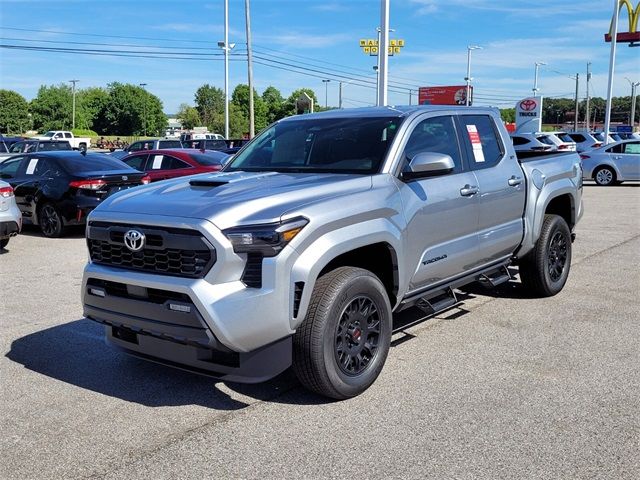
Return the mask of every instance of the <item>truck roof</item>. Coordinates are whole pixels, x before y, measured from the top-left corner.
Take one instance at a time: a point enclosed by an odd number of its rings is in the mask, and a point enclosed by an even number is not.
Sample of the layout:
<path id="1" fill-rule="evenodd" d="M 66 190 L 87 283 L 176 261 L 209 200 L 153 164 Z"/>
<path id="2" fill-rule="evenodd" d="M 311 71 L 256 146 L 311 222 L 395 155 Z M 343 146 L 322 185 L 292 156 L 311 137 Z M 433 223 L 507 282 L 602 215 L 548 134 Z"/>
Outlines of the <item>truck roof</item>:
<path id="1" fill-rule="evenodd" d="M 472 109 L 475 111 L 495 111 L 495 107 L 474 107 L 447 105 L 404 105 L 400 106 L 368 107 L 341 109 L 334 109 L 321 112 L 290 116 L 281 121 L 292 121 L 297 119 L 316 118 L 338 118 L 387 117 L 391 118 L 406 117 L 416 112 L 443 111 L 449 111 L 453 110 L 468 111 Z"/>

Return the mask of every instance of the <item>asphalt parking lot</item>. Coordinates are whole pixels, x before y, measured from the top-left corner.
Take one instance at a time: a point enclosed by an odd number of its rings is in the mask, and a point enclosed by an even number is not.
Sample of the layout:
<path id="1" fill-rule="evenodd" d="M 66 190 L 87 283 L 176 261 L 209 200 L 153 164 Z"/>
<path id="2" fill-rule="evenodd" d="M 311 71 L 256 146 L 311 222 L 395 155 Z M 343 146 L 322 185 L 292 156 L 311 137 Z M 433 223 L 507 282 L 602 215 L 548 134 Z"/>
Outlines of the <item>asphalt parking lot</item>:
<path id="1" fill-rule="evenodd" d="M 396 334 L 387 363 L 378 381 L 362 396 L 345 402 L 329 402 L 305 391 L 289 372 L 262 385 L 233 385 L 145 362 L 111 350 L 102 341 L 102 327 L 82 318 L 79 289 L 86 250 L 81 231 L 62 239 L 44 239 L 32 228 L 10 242 L 7 252 L 0 254 L 0 478 L 353 478 L 640 478 L 640 299 L 640 184 L 626 183 L 618 187 L 584 186 L 585 215 L 578 227 L 569 283 L 560 295 L 544 300 L 527 298 L 514 282 L 496 292 L 473 288 L 465 292 L 461 306 Z"/>

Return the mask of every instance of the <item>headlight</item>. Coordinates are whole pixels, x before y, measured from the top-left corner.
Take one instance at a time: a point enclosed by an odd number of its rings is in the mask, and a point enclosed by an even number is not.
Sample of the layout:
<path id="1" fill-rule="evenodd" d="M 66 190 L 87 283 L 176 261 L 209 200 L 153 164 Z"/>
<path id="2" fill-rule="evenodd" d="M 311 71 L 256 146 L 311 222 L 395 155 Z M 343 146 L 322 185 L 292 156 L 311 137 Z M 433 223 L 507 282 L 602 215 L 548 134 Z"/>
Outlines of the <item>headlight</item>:
<path id="1" fill-rule="evenodd" d="M 266 257 L 271 257 L 275 256 L 308 224 L 308 220 L 302 217 L 298 217 L 284 222 L 234 227 L 227 229 L 222 232 L 231 242 L 236 253 L 259 253 Z"/>

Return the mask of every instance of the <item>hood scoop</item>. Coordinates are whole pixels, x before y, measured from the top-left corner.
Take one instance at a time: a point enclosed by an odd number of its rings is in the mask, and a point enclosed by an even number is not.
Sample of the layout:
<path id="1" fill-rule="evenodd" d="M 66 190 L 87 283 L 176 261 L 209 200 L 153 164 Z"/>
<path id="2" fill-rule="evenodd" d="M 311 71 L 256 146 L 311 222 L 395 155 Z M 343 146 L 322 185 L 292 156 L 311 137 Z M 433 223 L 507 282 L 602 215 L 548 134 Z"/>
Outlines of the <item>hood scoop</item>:
<path id="1" fill-rule="evenodd" d="M 197 187 L 216 187 L 228 184 L 230 182 L 226 180 L 216 180 L 210 179 L 212 180 L 190 180 L 189 184 L 192 186 Z"/>

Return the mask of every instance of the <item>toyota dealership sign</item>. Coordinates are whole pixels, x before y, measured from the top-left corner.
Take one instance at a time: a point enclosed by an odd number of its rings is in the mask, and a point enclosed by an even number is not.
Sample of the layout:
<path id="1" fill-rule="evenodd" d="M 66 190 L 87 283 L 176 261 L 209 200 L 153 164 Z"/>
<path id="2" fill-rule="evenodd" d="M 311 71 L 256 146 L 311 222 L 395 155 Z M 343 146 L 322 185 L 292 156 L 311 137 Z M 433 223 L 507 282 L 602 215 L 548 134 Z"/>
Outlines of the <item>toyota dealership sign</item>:
<path id="1" fill-rule="evenodd" d="M 516 132 L 523 133 L 540 132 L 542 129 L 542 97 L 537 96 L 523 99 L 516 104 Z"/>

